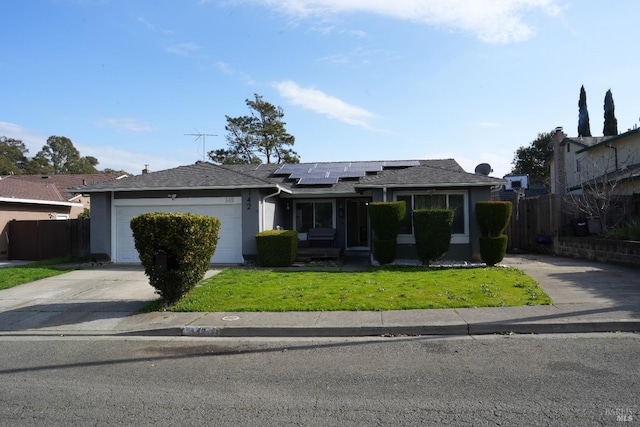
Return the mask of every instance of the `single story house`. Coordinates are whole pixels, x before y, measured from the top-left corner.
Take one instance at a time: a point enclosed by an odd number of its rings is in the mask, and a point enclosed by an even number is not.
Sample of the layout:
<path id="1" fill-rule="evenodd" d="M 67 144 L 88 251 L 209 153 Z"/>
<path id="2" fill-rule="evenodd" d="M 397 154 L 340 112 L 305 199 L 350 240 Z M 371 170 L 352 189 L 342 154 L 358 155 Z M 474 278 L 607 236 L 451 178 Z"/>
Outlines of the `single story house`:
<path id="1" fill-rule="evenodd" d="M 479 255 L 478 241 L 479 233 L 475 218 L 475 202 L 491 199 L 491 188 L 505 184 L 503 179 L 465 172 L 454 159 L 433 160 L 334 162 L 321 163 L 220 165 L 204 162 L 156 172 L 150 172 L 124 179 L 85 186 L 80 191 L 91 196 L 91 253 L 97 255 L 107 255 L 114 263 L 139 263 L 129 222 L 134 216 L 147 212 L 188 212 L 218 217 L 221 222 L 218 245 L 211 263 L 222 264 L 237 264 L 256 258 L 255 235 L 261 231 L 279 228 L 297 230 L 301 245 L 305 244 L 309 230 L 320 227 L 336 229 L 334 245 L 347 251 L 371 251 L 372 236 L 367 205 L 372 202 L 401 200 L 407 203 L 407 213 L 399 238 L 398 259 L 417 258 L 411 216 L 412 209 L 431 206 L 443 206 L 455 209 L 451 247 L 445 258 L 461 260 L 477 259 Z"/>
<path id="2" fill-rule="evenodd" d="M 6 259 L 8 255 L 9 238 L 8 227 L 9 222 L 13 220 L 63 220 L 76 218 L 85 208 L 89 208 L 90 198 L 81 193 L 77 194 L 68 189 L 72 187 L 80 187 L 84 185 L 120 178 L 123 174 L 90 174 L 58 175 L 52 174 L 50 175 L 18 175 L 0 176 L 0 259 Z"/>

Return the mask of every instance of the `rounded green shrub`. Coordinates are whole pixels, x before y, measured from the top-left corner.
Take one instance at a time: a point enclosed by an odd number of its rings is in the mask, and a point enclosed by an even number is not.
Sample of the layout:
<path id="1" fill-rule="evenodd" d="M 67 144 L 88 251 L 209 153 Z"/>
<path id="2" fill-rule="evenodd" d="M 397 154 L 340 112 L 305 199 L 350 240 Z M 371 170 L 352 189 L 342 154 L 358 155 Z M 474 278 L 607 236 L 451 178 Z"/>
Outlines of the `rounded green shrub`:
<path id="1" fill-rule="evenodd" d="M 398 201 L 394 202 L 374 202 L 369 204 L 369 215 L 371 220 L 371 224 L 375 237 L 373 248 L 373 254 L 375 259 L 381 264 L 387 264 L 393 262 L 397 254 L 397 238 L 401 224 L 405 216 L 406 210 L 406 205 L 404 201 Z"/>
<path id="2" fill-rule="evenodd" d="M 379 262 L 381 265 L 388 264 L 392 263 L 396 258 L 397 254 L 397 243 L 396 239 L 392 239 L 386 240 L 377 239 L 373 241 L 373 253 L 375 260 Z"/>
<path id="3" fill-rule="evenodd" d="M 256 240 L 258 261 L 259 265 L 263 267 L 286 267 L 291 265 L 297 256 L 298 232 L 290 230 L 267 230 L 259 233 L 255 236 Z"/>
<path id="4" fill-rule="evenodd" d="M 369 204 L 369 213 L 371 221 L 371 225 L 377 239 L 386 240 L 396 239 L 402 222 L 405 216 L 406 210 L 406 205 L 404 201 L 398 201 L 394 202 L 374 202 Z"/>
<path id="5" fill-rule="evenodd" d="M 418 257 L 424 265 L 443 256 L 449 248 L 451 239 L 454 211 L 450 209 L 419 209 L 413 211 L 413 216 L 414 232 Z"/>
<path id="6" fill-rule="evenodd" d="M 508 201 L 482 201 L 476 203 L 476 219 L 479 226 L 481 235 L 487 237 L 496 237 L 501 235 L 509 223 L 512 210 L 512 203 Z"/>
<path id="7" fill-rule="evenodd" d="M 159 213 L 155 212 L 142 214 L 131 219 L 130 225 L 133 232 L 135 246 L 139 253 L 139 257 L 151 284 L 166 303 L 173 303 L 179 299 L 199 282 L 210 267 L 210 261 L 214 254 L 217 245 L 220 222 L 217 218 L 187 213 Z"/>
<path id="8" fill-rule="evenodd" d="M 502 261 L 506 253 L 508 237 L 509 236 L 503 235 L 496 237 L 480 237 L 479 241 L 480 247 L 480 254 L 483 262 L 489 266 L 493 266 Z"/>

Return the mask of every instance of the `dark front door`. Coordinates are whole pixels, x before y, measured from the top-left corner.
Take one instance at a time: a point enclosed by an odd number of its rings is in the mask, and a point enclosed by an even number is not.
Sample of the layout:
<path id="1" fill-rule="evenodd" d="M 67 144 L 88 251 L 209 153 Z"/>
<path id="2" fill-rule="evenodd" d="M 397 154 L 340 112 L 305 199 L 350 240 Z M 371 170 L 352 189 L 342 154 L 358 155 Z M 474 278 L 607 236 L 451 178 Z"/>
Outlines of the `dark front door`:
<path id="1" fill-rule="evenodd" d="M 368 206 L 368 201 L 364 200 L 348 200 L 346 205 L 347 209 L 347 248 L 369 248 L 369 229 Z"/>

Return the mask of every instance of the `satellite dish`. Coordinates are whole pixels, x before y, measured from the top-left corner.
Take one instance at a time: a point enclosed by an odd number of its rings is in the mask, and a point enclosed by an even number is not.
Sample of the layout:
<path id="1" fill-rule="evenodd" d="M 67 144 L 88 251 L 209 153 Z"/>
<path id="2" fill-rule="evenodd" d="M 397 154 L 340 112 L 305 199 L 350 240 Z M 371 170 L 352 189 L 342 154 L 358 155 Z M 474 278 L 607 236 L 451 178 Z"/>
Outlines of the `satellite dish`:
<path id="1" fill-rule="evenodd" d="M 483 175 L 488 176 L 493 170 L 491 166 L 487 163 L 482 163 L 478 165 L 477 165 L 475 169 L 475 174 Z"/>

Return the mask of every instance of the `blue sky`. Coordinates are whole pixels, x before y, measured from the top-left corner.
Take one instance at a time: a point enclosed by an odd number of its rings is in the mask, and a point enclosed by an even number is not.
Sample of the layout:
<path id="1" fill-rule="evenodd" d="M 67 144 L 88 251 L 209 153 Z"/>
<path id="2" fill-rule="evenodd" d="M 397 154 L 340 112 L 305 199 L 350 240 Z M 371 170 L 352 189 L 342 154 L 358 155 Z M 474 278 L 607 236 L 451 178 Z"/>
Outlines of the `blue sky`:
<path id="1" fill-rule="evenodd" d="M 593 136 L 602 135 L 604 94 L 612 89 L 620 132 L 636 126 L 640 119 L 640 57 L 638 47 L 637 1 L 621 0 L 323 0 L 2 0 L 0 7 L 0 80 L 1 84 L 0 135 L 22 139 L 34 156 L 52 134 L 69 137 L 82 155 L 92 155 L 100 161 L 98 168 L 122 169 L 136 174 L 147 165 L 154 171 L 192 163 L 203 158 L 203 142 L 185 134 L 200 132 L 218 135 L 206 137 L 206 151 L 226 146 L 225 117 L 249 114 L 245 101 L 256 93 L 284 109 L 287 130 L 296 137 L 295 149 L 303 162 L 328 161 L 455 158 L 469 173 L 481 162 L 492 164 L 494 177 L 509 173 L 516 148 L 528 145 L 540 133 L 562 126 L 571 137 L 577 135 L 579 86 L 585 86 Z"/>

